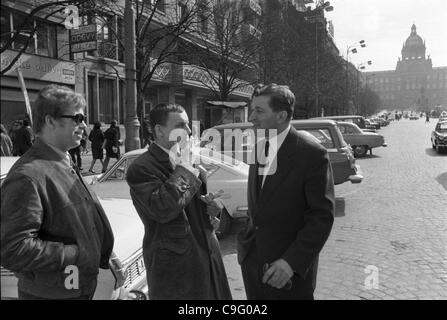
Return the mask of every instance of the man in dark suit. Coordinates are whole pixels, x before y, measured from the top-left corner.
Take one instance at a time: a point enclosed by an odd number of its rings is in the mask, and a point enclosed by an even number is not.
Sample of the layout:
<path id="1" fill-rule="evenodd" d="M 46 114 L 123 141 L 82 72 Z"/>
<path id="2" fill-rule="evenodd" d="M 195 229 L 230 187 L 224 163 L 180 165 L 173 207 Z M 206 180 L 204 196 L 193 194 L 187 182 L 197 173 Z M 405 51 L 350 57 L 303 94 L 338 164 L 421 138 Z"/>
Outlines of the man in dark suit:
<path id="1" fill-rule="evenodd" d="M 133 202 L 145 227 L 143 246 L 144 261 L 146 266 L 149 289 L 149 296 L 151 300 L 161 299 L 165 300 L 180 299 L 198 300 L 203 299 L 232 299 L 219 246 L 212 223 L 218 211 L 216 200 L 209 195 L 202 197 L 206 192 L 206 172 L 197 169 L 186 159 L 176 157 L 180 146 L 177 142 L 175 132 L 179 133 L 184 142 L 191 133 L 188 117 L 183 107 L 174 104 L 168 105 L 160 104 L 150 111 L 150 124 L 155 139 L 146 152 L 136 159 L 130 166 L 127 173 L 127 180 Z"/>
<path id="2" fill-rule="evenodd" d="M 288 87 L 272 84 L 256 88 L 252 96 L 250 120 L 259 135 L 259 129 L 267 129 L 265 133 L 266 139 L 259 139 L 255 149 L 255 156 L 250 166 L 248 184 L 248 223 L 238 236 L 238 260 L 241 266 L 244 283 L 248 299 L 312 299 L 315 288 L 319 254 L 329 235 L 333 224 L 335 203 L 332 170 L 326 149 L 307 134 L 295 130 L 290 124 L 295 101 L 295 97 Z"/>

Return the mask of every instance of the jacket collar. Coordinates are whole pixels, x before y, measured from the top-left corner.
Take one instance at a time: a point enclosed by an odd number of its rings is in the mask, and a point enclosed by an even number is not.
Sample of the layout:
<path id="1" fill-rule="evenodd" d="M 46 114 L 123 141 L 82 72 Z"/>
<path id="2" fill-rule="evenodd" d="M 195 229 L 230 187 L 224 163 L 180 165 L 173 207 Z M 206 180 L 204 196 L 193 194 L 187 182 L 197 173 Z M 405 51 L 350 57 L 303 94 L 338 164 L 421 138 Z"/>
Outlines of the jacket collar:
<path id="1" fill-rule="evenodd" d="M 67 160 L 67 153 L 65 152 L 59 151 L 45 142 L 45 141 L 38 137 L 37 136 L 32 146 L 32 150 L 33 149 L 39 153 L 44 159 L 56 161 L 62 161 L 66 162 Z"/>
<path id="2" fill-rule="evenodd" d="M 155 143 L 153 143 L 149 146 L 148 150 L 155 158 L 159 162 L 164 164 L 170 166 L 170 164 L 169 155 L 159 146 Z"/>

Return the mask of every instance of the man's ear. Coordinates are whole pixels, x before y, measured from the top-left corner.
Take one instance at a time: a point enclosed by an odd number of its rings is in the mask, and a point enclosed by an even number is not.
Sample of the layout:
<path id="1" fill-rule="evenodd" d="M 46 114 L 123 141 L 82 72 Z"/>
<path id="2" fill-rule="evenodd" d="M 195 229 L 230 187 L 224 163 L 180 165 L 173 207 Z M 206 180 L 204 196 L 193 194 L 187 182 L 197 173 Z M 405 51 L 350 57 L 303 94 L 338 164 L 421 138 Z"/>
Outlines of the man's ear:
<path id="1" fill-rule="evenodd" d="M 159 138 L 162 137 L 163 137 L 163 133 L 161 129 L 161 125 L 157 124 L 156 124 L 154 128 L 155 134 L 155 136 Z"/>
<path id="2" fill-rule="evenodd" d="M 45 118 L 45 123 L 49 128 L 54 129 L 56 125 L 56 121 L 52 116 L 48 115 L 46 115 Z"/>
<path id="3" fill-rule="evenodd" d="M 281 111 L 277 113 L 277 121 L 278 123 L 282 123 L 286 122 L 287 118 L 287 111 Z"/>

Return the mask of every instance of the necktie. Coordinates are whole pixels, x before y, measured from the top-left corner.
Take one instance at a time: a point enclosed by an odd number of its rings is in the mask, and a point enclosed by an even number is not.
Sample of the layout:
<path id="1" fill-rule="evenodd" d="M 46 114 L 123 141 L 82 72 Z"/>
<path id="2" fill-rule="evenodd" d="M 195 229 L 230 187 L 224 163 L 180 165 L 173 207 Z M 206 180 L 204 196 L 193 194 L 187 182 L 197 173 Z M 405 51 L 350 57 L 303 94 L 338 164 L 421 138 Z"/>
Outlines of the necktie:
<path id="1" fill-rule="evenodd" d="M 256 168 L 257 186 L 257 195 L 259 196 L 260 193 L 262 188 L 263 175 L 261 175 L 260 170 L 261 172 L 260 168 L 265 168 L 266 166 L 266 164 L 265 164 L 260 164 L 257 160 L 256 164 Z M 268 154 L 269 148 L 269 142 L 270 141 L 266 140 L 264 148 L 265 161 L 264 162 L 266 163 L 267 161 Z M 262 173 L 264 173 L 264 170 L 262 170 Z"/>

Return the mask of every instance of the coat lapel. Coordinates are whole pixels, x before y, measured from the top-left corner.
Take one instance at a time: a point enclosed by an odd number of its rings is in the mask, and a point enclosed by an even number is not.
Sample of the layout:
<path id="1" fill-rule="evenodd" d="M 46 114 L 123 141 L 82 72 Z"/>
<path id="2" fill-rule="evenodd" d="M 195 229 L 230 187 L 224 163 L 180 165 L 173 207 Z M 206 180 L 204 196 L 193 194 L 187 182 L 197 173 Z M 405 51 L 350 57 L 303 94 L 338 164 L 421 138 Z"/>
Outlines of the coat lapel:
<path id="1" fill-rule="evenodd" d="M 296 142 L 297 134 L 295 129 L 292 126 L 282 145 L 278 151 L 276 161 L 276 172 L 273 174 L 266 177 L 263 188 L 261 190 L 257 204 L 257 210 L 263 206 L 278 190 L 281 183 L 285 180 L 287 176 L 291 171 L 293 164 L 293 156 L 296 150 Z"/>

